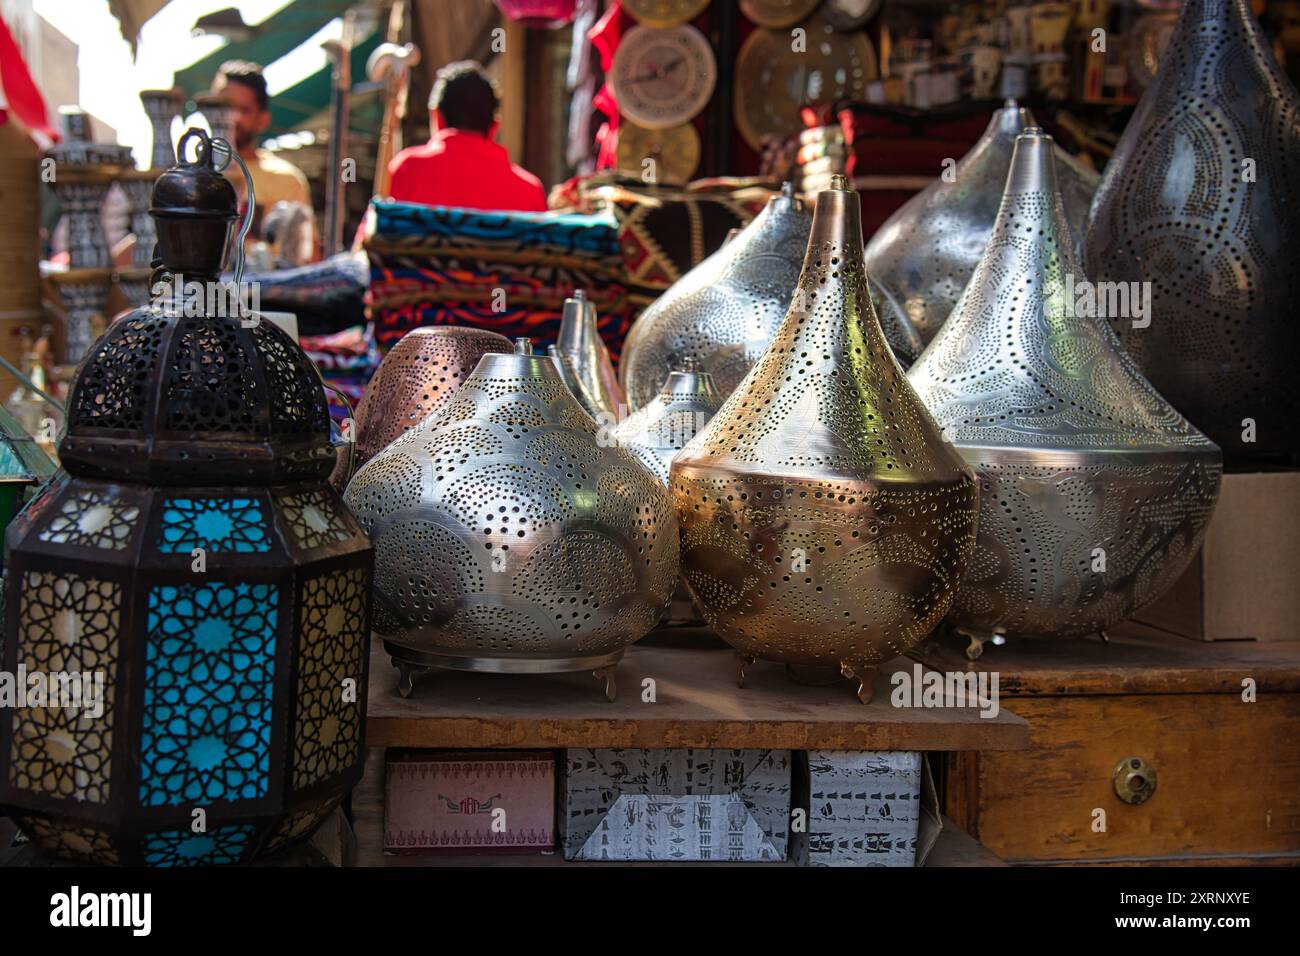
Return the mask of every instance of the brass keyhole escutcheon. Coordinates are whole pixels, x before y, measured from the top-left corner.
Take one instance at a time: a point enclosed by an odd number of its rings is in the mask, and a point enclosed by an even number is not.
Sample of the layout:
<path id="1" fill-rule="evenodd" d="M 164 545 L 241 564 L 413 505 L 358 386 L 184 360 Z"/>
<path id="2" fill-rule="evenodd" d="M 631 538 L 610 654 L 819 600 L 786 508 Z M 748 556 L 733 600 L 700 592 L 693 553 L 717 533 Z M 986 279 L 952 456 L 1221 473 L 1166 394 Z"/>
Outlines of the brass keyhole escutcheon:
<path id="1" fill-rule="evenodd" d="M 1155 768 L 1143 758 L 1134 756 L 1121 760 L 1113 772 L 1113 786 L 1118 797 L 1124 802 L 1135 805 L 1145 802 L 1154 794 L 1157 784 L 1157 774 Z"/>

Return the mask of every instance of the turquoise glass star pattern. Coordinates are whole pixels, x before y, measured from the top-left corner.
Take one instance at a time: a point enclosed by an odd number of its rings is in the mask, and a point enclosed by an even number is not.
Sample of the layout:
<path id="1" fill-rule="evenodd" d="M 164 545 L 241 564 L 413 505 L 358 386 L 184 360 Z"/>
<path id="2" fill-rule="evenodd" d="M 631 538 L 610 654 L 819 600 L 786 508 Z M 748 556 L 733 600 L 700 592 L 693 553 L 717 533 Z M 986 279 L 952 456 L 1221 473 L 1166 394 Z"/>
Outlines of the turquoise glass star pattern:
<path id="1" fill-rule="evenodd" d="M 233 864 L 240 861 L 255 831 L 251 825 L 228 825 L 214 828 L 204 833 L 195 833 L 188 830 L 167 831 L 150 834 L 144 840 L 143 851 L 145 862 L 151 866 L 199 866 Z"/>
<path id="2" fill-rule="evenodd" d="M 195 548 L 211 552 L 259 553 L 269 551 L 272 543 L 261 503 L 254 498 L 170 498 L 164 504 L 157 548 L 160 553 L 191 553 Z"/>
<path id="3" fill-rule="evenodd" d="M 160 586 L 150 589 L 141 753 L 140 801 L 145 805 L 207 804 L 260 798 L 268 793 L 278 591 L 273 584 L 215 582 L 203 585 Z"/>

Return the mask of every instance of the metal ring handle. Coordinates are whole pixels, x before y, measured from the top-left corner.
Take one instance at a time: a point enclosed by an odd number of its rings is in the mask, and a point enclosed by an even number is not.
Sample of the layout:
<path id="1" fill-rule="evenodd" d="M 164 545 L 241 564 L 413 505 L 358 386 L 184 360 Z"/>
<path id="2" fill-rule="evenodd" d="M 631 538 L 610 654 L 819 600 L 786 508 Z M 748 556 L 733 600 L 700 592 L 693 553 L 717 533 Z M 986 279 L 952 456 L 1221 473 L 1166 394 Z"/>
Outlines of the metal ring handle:
<path id="1" fill-rule="evenodd" d="M 247 206 L 244 221 L 236 238 L 235 249 L 235 264 L 233 270 L 232 284 L 237 287 L 242 280 L 245 260 L 244 243 L 252 225 L 256 202 L 255 187 L 247 166 L 228 141 L 220 137 L 210 139 L 211 146 L 228 155 L 239 167 L 243 176 L 247 193 Z"/>

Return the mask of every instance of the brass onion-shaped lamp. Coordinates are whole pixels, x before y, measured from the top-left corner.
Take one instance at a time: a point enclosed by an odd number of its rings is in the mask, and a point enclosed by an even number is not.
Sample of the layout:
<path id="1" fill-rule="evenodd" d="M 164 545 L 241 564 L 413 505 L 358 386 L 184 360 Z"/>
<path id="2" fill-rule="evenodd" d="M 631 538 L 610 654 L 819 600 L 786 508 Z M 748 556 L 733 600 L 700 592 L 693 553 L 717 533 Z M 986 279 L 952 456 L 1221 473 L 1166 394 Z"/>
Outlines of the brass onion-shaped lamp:
<path id="1" fill-rule="evenodd" d="M 1027 127 L 1036 125 L 1029 110 L 1010 100 L 994 114 L 982 138 L 954 165 L 949 176 L 941 176 L 897 210 L 876 232 L 866 247 L 866 267 L 887 297 L 886 309 L 899 308 L 927 343 L 932 340 L 958 299 L 980 259 L 995 222 L 1016 136 Z M 1098 182 L 1097 174 L 1057 147 L 1059 178 L 1067 222 L 1077 248 L 1081 242 L 1089 206 Z"/>
<path id="2" fill-rule="evenodd" d="M 486 354 L 449 403 L 370 460 L 350 482 L 345 499 L 375 544 L 376 628 L 399 671 L 399 692 L 409 695 L 415 676 L 431 668 L 509 673 L 540 673 L 593 670 L 605 679 L 607 696 L 614 699 L 613 671 L 625 648 L 650 630 L 668 605 L 678 573 L 678 529 L 666 488 L 633 455 L 615 443 L 600 440 L 600 427 L 572 396 L 550 357 L 534 355 L 527 339 L 519 339 L 515 354 Z"/>
<path id="3" fill-rule="evenodd" d="M 1093 287 L 1081 269 L 1068 232 L 1056 177 L 1051 137 L 1031 128 L 1018 138 L 998 218 L 987 249 L 955 310 L 908 376 L 942 428 L 980 477 L 982 502 L 976 552 L 949 619 L 972 639 L 972 657 L 990 636 L 1066 637 L 1101 631 L 1156 598 L 1174 582 L 1197 551 L 1215 503 L 1221 468 L 1220 451 L 1170 406 L 1141 375 L 1093 304 Z"/>
<path id="4" fill-rule="evenodd" d="M 753 220 L 714 253 L 681 278 L 643 312 L 632 327 L 624 347 L 620 372 L 630 405 L 634 411 L 653 401 L 668 373 L 691 361 L 710 375 L 723 398 L 730 394 L 762 353 L 789 306 L 791 294 L 796 285 L 811 226 L 810 213 L 788 183 Z M 924 344 L 899 307 L 887 311 L 886 338 L 902 361 L 912 361 Z M 872 294 L 881 306 L 885 294 L 872 287 Z"/>
<path id="5" fill-rule="evenodd" d="M 1295 319 L 1300 283 L 1300 94 L 1270 52 L 1270 45 L 1245 0 L 1186 0 L 1156 75 L 1129 122 L 1102 179 L 1088 228 L 1085 266 L 1097 281 L 1146 284 L 1153 308 L 1139 324 L 1124 315 L 1111 315 L 1111 324 L 1145 376 L 1182 413 L 1223 449 L 1227 459 L 1294 459 L 1300 451 L 1300 386 L 1295 357 L 1300 354 L 1300 323 Z"/>
<path id="6" fill-rule="evenodd" d="M 685 578 L 706 621 L 741 654 L 742 668 L 757 657 L 791 664 L 832 665 L 859 681 L 859 698 L 868 699 L 874 665 L 902 653 L 929 633 L 947 613 L 974 545 L 978 495 L 973 473 L 940 434 L 889 349 L 870 302 L 863 263 L 859 198 L 842 177 L 833 177 L 831 189 L 819 192 L 803 269 L 789 309 L 767 350 L 705 429 L 672 461 L 671 488 L 682 529 L 682 559 Z"/>

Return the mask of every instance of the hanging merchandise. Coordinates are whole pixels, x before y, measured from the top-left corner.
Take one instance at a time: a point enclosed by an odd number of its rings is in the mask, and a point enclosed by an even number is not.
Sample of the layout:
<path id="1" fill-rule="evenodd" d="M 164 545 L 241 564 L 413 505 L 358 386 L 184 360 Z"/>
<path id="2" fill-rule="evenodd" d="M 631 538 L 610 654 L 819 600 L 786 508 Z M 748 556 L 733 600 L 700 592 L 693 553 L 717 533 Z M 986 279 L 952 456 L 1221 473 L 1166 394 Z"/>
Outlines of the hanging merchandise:
<path id="1" fill-rule="evenodd" d="M 903 653 L 928 634 L 947 613 L 974 547 L 978 496 L 973 474 L 938 431 L 889 350 L 867 292 L 859 198 L 841 175 L 818 197 L 804 264 L 789 310 L 766 351 L 710 423 L 672 462 L 670 486 L 682 528 L 683 571 L 698 606 L 713 629 L 738 650 L 742 670 L 757 657 L 797 665 L 831 665 L 859 681 L 859 698 L 869 700 L 874 665 Z"/>
<path id="2" fill-rule="evenodd" d="M 669 602 L 678 573 L 678 531 L 667 490 L 631 453 L 612 442 L 571 394 L 550 357 L 533 355 L 528 339 L 519 339 L 514 355 L 487 354 L 443 410 L 410 430 L 362 468 L 348 487 L 346 501 L 376 543 L 376 628 L 399 671 L 399 692 L 410 695 L 414 677 L 432 667 L 502 673 L 598 672 L 610 700 L 614 697 L 614 669 L 626 647 L 651 630 Z"/>
<path id="3" fill-rule="evenodd" d="M 1300 96 L 1270 52 L 1268 42 L 1244 0 L 1187 0 L 1153 82 L 1146 90 L 1107 167 L 1089 222 L 1086 256 L 1088 275 L 1120 292 L 1138 294 L 1146 309 L 1133 315 L 1131 295 L 1110 297 L 1107 317 L 1139 367 L 1163 396 L 1233 459 L 1294 457 L 1300 447 L 1300 380 L 1295 375 L 1294 356 L 1300 353 L 1300 328 L 1293 313 L 1300 294 L 1300 222 L 1295 207 L 1300 198 Z"/>
<path id="4" fill-rule="evenodd" d="M 981 138 L 960 161 L 945 161 L 946 168 L 939 178 L 902 206 L 878 229 L 867 246 L 866 269 L 928 343 L 933 338 L 961 294 L 980 259 L 993 227 L 1017 134 L 1036 123 L 1028 110 L 1009 100 L 995 114 Z M 1097 175 L 1058 147 L 1056 154 L 1061 188 L 1072 241 L 1080 248 L 1089 204 L 1098 180 Z"/>
<path id="5" fill-rule="evenodd" d="M 3 672 L 82 676 L 36 704 L 0 708 L 0 805 L 41 850 L 90 862 L 171 866 L 246 862 L 309 835 L 361 777 L 367 680 L 372 554 L 369 543 L 326 480 L 334 463 L 325 395 L 318 374 L 300 348 L 272 322 L 226 302 L 218 277 L 236 214 L 236 194 L 212 156 L 232 149 L 194 128 L 179 143 L 197 140 L 197 155 L 160 175 L 152 197 L 164 282 L 176 292 L 119 319 L 87 354 L 69 391 L 66 431 L 58 448 L 64 469 L 9 526 Z M 201 809 L 207 828 L 192 826 Z"/>
<path id="6" fill-rule="evenodd" d="M 574 18 L 577 0 L 495 0 L 505 19 L 519 23 L 524 28 L 547 29 L 559 29 L 569 24 Z"/>
<path id="7" fill-rule="evenodd" d="M 1064 638 L 1103 631 L 1161 595 L 1175 582 L 1197 552 L 1216 500 L 1221 466 L 1219 450 L 1183 418 L 1143 378 L 1095 307 L 1095 288 L 1079 265 L 1061 202 L 1052 138 L 1031 127 L 1018 137 L 998 217 L 985 252 L 956 308 L 907 376 L 941 428 L 975 470 L 982 488 L 977 550 L 948 619 L 971 638 L 972 658 L 992 635 Z"/>
<path id="8" fill-rule="evenodd" d="M 484 353 L 509 353 L 513 347 L 507 338 L 491 331 L 464 327 L 434 326 L 415 329 L 408 333 L 386 354 L 368 385 L 356 411 L 353 439 L 355 443 L 354 472 L 405 432 L 442 408 L 474 369 Z"/>
<path id="9" fill-rule="evenodd" d="M 694 26 L 686 24 L 663 29 L 635 26 L 624 33 L 614 54 L 608 77 L 610 88 L 622 116 L 648 129 L 666 129 L 687 123 L 702 111 L 711 98 L 717 78 L 717 64 L 708 39 Z"/>
<path id="10" fill-rule="evenodd" d="M 666 28 L 688 23 L 708 8 L 710 0 L 620 0 L 622 10 L 633 17 L 641 25 L 654 28 Z"/>

